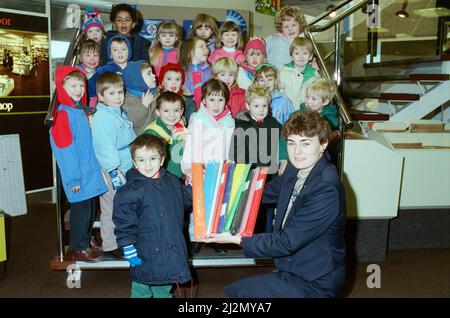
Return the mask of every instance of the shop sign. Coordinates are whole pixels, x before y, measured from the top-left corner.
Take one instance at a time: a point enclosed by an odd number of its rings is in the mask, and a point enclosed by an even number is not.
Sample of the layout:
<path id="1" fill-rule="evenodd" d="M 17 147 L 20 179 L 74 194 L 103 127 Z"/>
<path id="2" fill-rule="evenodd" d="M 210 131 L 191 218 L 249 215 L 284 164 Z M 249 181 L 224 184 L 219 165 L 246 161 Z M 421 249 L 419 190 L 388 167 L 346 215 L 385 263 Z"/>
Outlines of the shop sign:
<path id="1" fill-rule="evenodd" d="M 0 111 L 3 111 L 10 112 L 13 108 L 14 107 L 12 103 L 0 103 Z"/>
<path id="2" fill-rule="evenodd" d="M 9 18 L 0 17 L 0 25 L 7 26 L 11 26 L 12 24 L 12 20 L 13 19 Z"/>

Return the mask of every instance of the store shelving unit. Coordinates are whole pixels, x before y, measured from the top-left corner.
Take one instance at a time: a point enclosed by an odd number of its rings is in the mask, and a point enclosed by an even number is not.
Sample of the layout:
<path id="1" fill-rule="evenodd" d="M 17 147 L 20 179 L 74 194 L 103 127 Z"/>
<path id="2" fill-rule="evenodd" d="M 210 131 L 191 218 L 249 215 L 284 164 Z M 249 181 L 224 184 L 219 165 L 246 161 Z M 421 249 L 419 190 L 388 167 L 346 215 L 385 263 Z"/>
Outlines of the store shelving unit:
<path id="1" fill-rule="evenodd" d="M 8 96 L 12 91 L 14 88 L 14 80 L 6 75 L 0 75 L 0 97 Z"/>

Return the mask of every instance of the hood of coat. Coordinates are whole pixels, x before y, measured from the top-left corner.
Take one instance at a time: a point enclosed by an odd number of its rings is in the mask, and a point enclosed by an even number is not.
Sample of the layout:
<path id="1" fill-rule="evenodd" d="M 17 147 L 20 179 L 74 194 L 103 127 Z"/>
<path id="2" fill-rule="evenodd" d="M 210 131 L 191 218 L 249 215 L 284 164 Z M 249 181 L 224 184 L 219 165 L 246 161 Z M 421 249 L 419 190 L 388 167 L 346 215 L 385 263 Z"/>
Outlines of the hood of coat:
<path id="1" fill-rule="evenodd" d="M 66 76 L 75 71 L 79 72 L 83 74 L 85 86 L 85 90 L 82 98 L 79 102 L 85 105 L 87 104 L 87 92 L 86 79 L 82 71 L 76 67 L 68 66 L 60 66 L 56 68 L 55 75 L 55 82 L 57 93 L 57 99 L 59 104 L 61 104 L 74 107 L 75 105 L 73 100 L 68 94 L 63 87 L 63 80 Z"/>
<path id="2" fill-rule="evenodd" d="M 136 91 L 140 93 L 139 95 L 134 94 L 132 95 L 138 96 L 142 96 L 142 94 L 146 92 L 149 88 L 147 84 L 146 84 L 142 75 L 142 64 L 147 62 L 142 60 L 140 61 L 134 61 L 128 62 L 126 67 L 122 72 L 122 77 L 124 81 L 125 87 L 128 91 Z"/>
<path id="3" fill-rule="evenodd" d="M 106 48 L 107 48 L 107 58 L 108 62 L 113 62 L 111 56 L 110 49 L 112 40 L 117 39 L 124 39 L 125 43 L 127 44 L 128 50 L 128 60 L 129 62 L 132 56 L 132 49 L 130 41 L 126 36 L 120 34 L 116 34 L 116 35 L 111 36 L 108 40 Z"/>

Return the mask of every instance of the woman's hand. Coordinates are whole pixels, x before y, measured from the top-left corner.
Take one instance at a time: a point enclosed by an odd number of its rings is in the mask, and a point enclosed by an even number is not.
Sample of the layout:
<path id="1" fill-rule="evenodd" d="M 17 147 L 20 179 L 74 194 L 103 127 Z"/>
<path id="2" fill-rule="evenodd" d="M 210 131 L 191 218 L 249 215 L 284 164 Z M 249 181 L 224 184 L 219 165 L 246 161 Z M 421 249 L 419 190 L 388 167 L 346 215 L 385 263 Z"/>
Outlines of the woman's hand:
<path id="1" fill-rule="evenodd" d="M 223 233 L 213 234 L 208 238 L 199 240 L 197 241 L 208 243 L 231 243 L 235 244 L 240 245 L 241 241 L 241 235 L 239 234 L 233 235 L 229 232 L 225 232 Z"/>

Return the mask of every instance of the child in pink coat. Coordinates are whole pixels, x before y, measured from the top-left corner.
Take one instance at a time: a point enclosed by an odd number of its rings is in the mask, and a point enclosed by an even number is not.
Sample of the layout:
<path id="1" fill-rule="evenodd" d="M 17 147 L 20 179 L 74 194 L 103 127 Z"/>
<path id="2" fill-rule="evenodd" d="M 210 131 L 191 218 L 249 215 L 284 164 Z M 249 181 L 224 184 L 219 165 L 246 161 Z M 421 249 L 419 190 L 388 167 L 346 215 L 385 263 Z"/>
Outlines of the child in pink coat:
<path id="1" fill-rule="evenodd" d="M 221 26 L 219 36 L 216 43 L 216 48 L 209 57 L 209 63 L 214 64 L 216 60 L 222 57 L 228 57 L 232 59 L 239 65 L 241 64 L 245 57 L 242 50 L 243 48 L 243 43 L 242 32 L 239 26 L 235 22 L 231 21 L 227 21 Z"/>
<path id="2" fill-rule="evenodd" d="M 158 26 L 156 38 L 149 50 L 150 61 L 154 69 L 156 75 L 159 80 L 160 70 L 163 65 L 170 63 L 178 64 L 179 58 L 179 46 L 181 43 L 182 38 L 181 31 L 181 27 L 175 23 L 170 21 L 165 21 Z"/>

